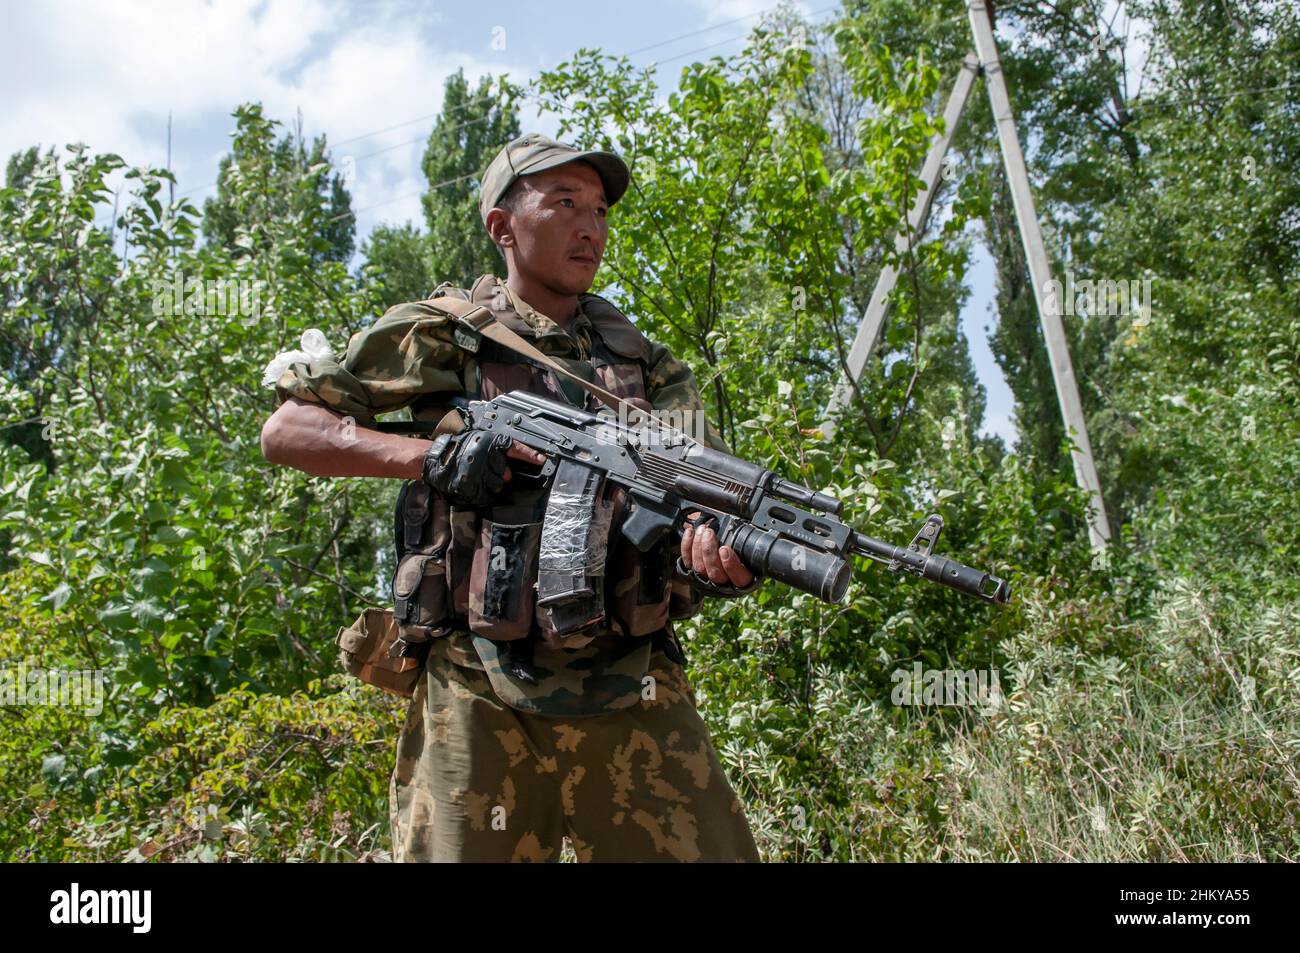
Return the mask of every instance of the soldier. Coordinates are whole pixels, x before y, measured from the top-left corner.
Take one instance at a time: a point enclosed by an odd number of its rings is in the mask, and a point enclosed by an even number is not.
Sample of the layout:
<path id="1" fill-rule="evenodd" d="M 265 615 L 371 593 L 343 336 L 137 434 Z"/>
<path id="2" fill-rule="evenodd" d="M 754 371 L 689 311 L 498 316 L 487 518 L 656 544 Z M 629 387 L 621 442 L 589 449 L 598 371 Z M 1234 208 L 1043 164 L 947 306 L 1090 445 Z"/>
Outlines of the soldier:
<path id="1" fill-rule="evenodd" d="M 737 596 L 759 583 L 709 526 L 685 526 L 680 543 L 639 554 L 616 530 L 627 509 L 614 488 L 603 489 L 592 519 L 610 519 L 603 600 L 592 624 L 561 636 L 535 601 L 540 522 L 547 496 L 534 475 L 541 456 L 520 444 L 486 447 L 473 433 L 428 440 L 372 431 L 376 415 L 410 406 L 414 419 L 438 421 L 459 402 L 522 388 L 591 408 L 591 397 L 572 382 L 476 334 L 438 305 L 444 295 L 491 308 L 495 318 L 570 371 L 644 408 L 693 414 L 702 407 L 693 376 L 666 349 L 648 341 L 609 301 L 588 292 L 608 241 L 607 212 L 630 182 L 626 164 L 611 152 L 582 151 L 533 133 L 505 145 L 481 177 L 480 217 L 508 264 L 505 282 L 485 273 L 469 290 L 441 284 L 428 301 L 397 305 L 351 340 L 342 361 L 293 363 L 276 384 L 282 403 L 262 429 L 266 459 L 317 475 L 406 479 L 397 517 L 399 560 L 393 589 L 403 638 L 418 641 L 427 658 L 401 735 L 389 790 L 395 860 L 558 860 L 565 835 L 580 860 L 758 860 L 755 843 L 698 712 L 671 620 L 697 613 L 704 595 Z M 701 439 L 725 449 L 707 423 Z"/>

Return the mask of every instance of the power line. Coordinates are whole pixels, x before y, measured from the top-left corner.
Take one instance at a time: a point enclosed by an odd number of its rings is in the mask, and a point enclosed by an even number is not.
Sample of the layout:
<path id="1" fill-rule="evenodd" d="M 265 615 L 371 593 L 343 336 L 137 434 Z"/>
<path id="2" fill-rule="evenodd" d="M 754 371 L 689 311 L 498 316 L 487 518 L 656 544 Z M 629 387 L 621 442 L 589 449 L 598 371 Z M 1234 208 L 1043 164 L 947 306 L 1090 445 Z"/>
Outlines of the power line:
<path id="1" fill-rule="evenodd" d="M 687 52 L 663 59 L 652 61 L 655 66 L 670 62 L 694 55 L 698 53 L 734 42 L 738 40 L 746 39 L 750 34 L 745 34 L 734 36 L 728 39 L 716 42 Z M 827 7 L 809 14 L 811 20 L 815 23 L 815 19 L 825 13 L 837 9 L 834 7 Z M 732 21 L 727 21 L 730 23 L 738 22 L 739 19 L 746 19 L 749 17 L 743 17 Z M 760 11 L 760 15 L 764 14 L 775 8 L 770 8 L 768 11 Z M 653 48 L 651 47 L 646 47 L 642 50 Z M 750 17 L 754 16 L 759 14 L 751 14 Z M 656 47 L 664 44 L 655 44 Z"/>
<path id="2" fill-rule="evenodd" d="M 667 45 L 746 20 L 763 16 L 781 7 L 780 3 L 765 9 L 701 29 L 686 33 L 618 55 L 624 57 L 631 57 L 651 49 Z M 420 121 L 438 117 L 440 113 L 436 112 L 421 116 L 370 132 L 338 141 L 333 144 L 338 146 L 393 130 Z M 727 42 L 733 42 L 736 38 L 709 45 L 675 57 L 688 56 Z M 810 14 L 813 18 L 837 8 L 827 7 Z M 461 109 L 468 108 L 471 104 L 467 103 L 455 108 Z"/>
<path id="3" fill-rule="evenodd" d="M 732 43 L 745 38 L 748 34 L 745 35 L 735 36 L 685 53 L 659 60 L 653 61 L 656 66 L 691 56 L 704 51 Z"/>
<path id="4" fill-rule="evenodd" d="M 337 146 L 367 138 L 400 128 L 407 125 L 432 118 L 436 118 L 448 111 L 444 109 L 437 112 L 420 116 L 377 130 L 337 141 L 333 144 Z M 473 103 L 465 103 L 456 107 L 452 107 L 452 112 L 468 109 Z"/>
<path id="5" fill-rule="evenodd" d="M 621 55 L 628 57 L 745 20 L 764 15 L 780 8 L 778 4 L 756 12 L 705 28 L 680 35 Z M 439 111 L 410 119 L 379 129 L 333 142 L 335 147 L 375 136 L 418 122 L 438 117 L 444 111 Z M 740 36 L 712 44 L 655 63 L 669 62 L 744 38 Z M 365 158 L 421 141 L 414 139 L 355 158 Z M 219 180 L 177 193 L 181 197 L 219 185 Z M 486 116 L 450 127 L 447 132 L 475 123 L 485 121 L 489 117 Z M 815 17 L 836 8 L 827 7 L 810 14 Z M 471 104 L 466 103 L 456 109 L 468 108 Z"/>
<path id="6" fill-rule="evenodd" d="M 357 161 L 413 144 L 430 140 L 430 135 L 422 135 L 422 136 L 364 154 L 352 158 Z M 461 123 L 443 130 L 443 132 L 449 132 L 487 121 L 491 118 L 489 114 L 477 119 Z"/>
<path id="7" fill-rule="evenodd" d="M 353 158 L 357 160 L 366 158 L 422 141 L 427 141 L 432 132 L 431 133 L 365 154 Z M 441 130 L 445 133 L 450 132 L 486 121 L 490 118 L 489 114 L 476 119 L 456 124 Z M 219 184 L 220 180 L 179 193 L 182 196 L 197 191 L 214 186 Z M 409 122 L 388 128 L 391 130 L 410 123 Z M 369 136 L 360 136 L 348 141 L 355 141 Z M 466 104 L 456 109 L 464 108 L 470 104 Z M 440 115 L 435 112 L 434 116 Z M 414 122 L 419 120 L 410 120 Z"/>
<path id="8" fill-rule="evenodd" d="M 471 173 L 433 184 L 423 190 L 389 198 L 377 203 L 326 218 L 324 223 L 329 223 L 358 215 L 365 212 L 411 198 L 420 197 L 430 192 L 468 180 L 477 178 L 477 174 Z M 655 65 L 690 56 L 696 53 L 745 38 L 749 35 L 745 34 L 710 44 L 664 60 L 655 61 Z M 428 137 L 420 137 L 353 158 L 362 159 L 421 141 Z M 540 96 L 525 94 L 524 99 L 538 103 L 554 111 L 564 108 L 559 104 L 546 102 Z M 449 131 L 488 120 L 489 116 L 484 116 L 477 119 L 463 122 L 444 130 Z M 669 41 L 652 45 L 656 47 L 717 28 L 716 26 L 680 36 Z M 777 7 L 772 7 L 765 11 L 732 20 L 718 26 L 727 25 L 768 12 Z M 810 14 L 814 18 L 834 9 L 834 7 L 827 7 Z M 388 128 L 397 128 L 410 123 L 402 123 Z M 654 47 L 645 47 L 640 50 L 632 52 L 640 52 Z M 354 139 L 366 138 L 366 136 L 359 136 Z M 627 56 L 633 54 L 621 54 Z"/>
<path id="9" fill-rule="evenodd" d="M 623 54 L 621 55 L 629 57 L 688 38 L 702 34 L 753 18 L 757 16 L 762 16 L 778 8 L 778 5 L 727 21 L 667 40 L 661 41 Z M 823 11 L 819 11 L 812 16 L 820 15 Z"/>
<path id="10" fill-rule="evenodd" d="M 467 174 L 429 186 L 427 190 L 413 193 L 409 193 L 395 197 L 358 209 L 330 217 L 324 221 L 331 222 L 352 216 L 390 204 L 410 198 L 424 195 L 437 189 L 455 184 L 470 179 L 478 178 L 476 174 Z M 683 54 L 663 60 L 655 61 L 655 65 L 693 55 L 696 53 L 735 41 L 739 39 L 745 39 L 749 34 L 745 34 L 704 46 Z M 533 95 L 525 95 L 524 98 L 545 106 L 553 110 L 557 110 L 562 107 L 556 103 L 546 103 L 541 97 Z M 405 145 L 409 145 L 412 142 L 416 142 L 421 140 L 417 139 L 409 142 L 403 143 L 362 156 L 356 157 L 358 159 L 364 158 Z M 813 17 L 819 16 L 828 11 L 836 9 L 832 7 L 827 7 L 813 13 Z M 737 18 L 737 20 L 727 21 L 728 24 L 736 22 L 739 20 L 747 19 L 760 14 L 752 14 L 745 17 Z M 473 122 L 486 120 L 489 117 L 482 117 L 481 119 L 460 124 L 461 125 L 469 125 Z M 690 36 L 697 35 L 701 32 L 706 32 L 713 27 L 684 36 Z M 653 48 L 651 47 L 646 47 L 641 50 Z M 664 44 L 655 44 L 656 47 Z M 767 11 L 760 11 L 761 14 Z M 680 36 L 678 39 L 685 38 Z M 632 54 L 623 54 L 625 56 Z"/>
<path id="11" fill-rule="evenodd" d="M 1194 104 L 1224 101 L 1246 95 L 1256 95 L 1286 90 L 1300 87 L 1300 83 L 1292 82 L 1270 87 L 1230 90 L 1217 95 L 1203 96 L 1181 96 L 1163 97 L 1146 100 L 1140 100 L 1128 104 L 1127 109 L 1134 110 L 1155 107 L 1159 108 L 1182 104 Z"/>
<path id="12" fill-rule="evenodd" d="M 467 180 L 476 178 L 476 174 L 468 174 L 431 185 L 427 189 L 390 198 L 380 202 L 358 209 L 336 215 L 323 220 L 327 223 L 354 216 L 367 211 L 410 198 L 421 196 L 429 192 Z"/>

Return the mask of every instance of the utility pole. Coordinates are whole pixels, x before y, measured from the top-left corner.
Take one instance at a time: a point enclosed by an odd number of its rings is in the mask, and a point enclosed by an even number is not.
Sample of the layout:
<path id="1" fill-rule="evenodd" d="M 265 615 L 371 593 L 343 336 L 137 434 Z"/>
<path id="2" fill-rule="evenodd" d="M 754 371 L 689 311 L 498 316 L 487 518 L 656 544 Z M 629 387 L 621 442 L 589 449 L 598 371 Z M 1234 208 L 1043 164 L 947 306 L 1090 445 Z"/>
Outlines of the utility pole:
<path id="1" fill-rule="evenodd" d="M 895 239 L 896 250 L 901 256 L 907 252 L 914 239 L 924 228 L 930 212 L 938 181 L 942 173 L 944 159 L 979 70 L 979 62 L 974 54 L 968 54 L 951 93 L 944 114 L 944 130 L 933 136 L 921 173 L 922 188 L 909 213 L 906 232 L 900 232 Z M 859 379 L 870 355 L 876 346 L 890 307 L 889 299 L 898 279 L 897 269 L 886 263 L 879 277 L 847 358 L 848 369 L 854 382 Z M 820 429 L 829 437 L 833 432 L 835 415 L 851 401 L 852 385 L 845 379 L 837 385 L 827 409 L 827 417 Z"/>
<path id="2" fill-rule="evenodd" d="M 966 58 L 945 110 L 945 131 L 935 135 L 921 173 L 922 188 L 905 225 L 907 231 L 897 237 L 895 246 L 906 252 L 909 241 L 925 227 L 945 155 L 978 71 L 984 76 L 1044 335 L 1062 416 L 1073 445 L 1071 453 L 1077 483 L 1089 494 L 1090 509 L 1088 521 L 1091 544 L 1096 550 L 1105 550 L 1111 534 L 1060 313 L 1060 303 L 1051 291 L 1051 273 L 993 32 L 991 14 L 984 0 L 972 0 L 967 7 L 977 54 Z M 848 357 L 849 372 L 856 382 L 876 345 L 888 310 L 888 300 L 899 275 L 888 265 L 882 271 Z M 832 417 L 848 403 L 852 385 L 846 380 L 837 387 L 827 408 L 827 417 Z M 822 427 L 829 436 L 833 424 L 829 418 Z"/>
<path id="3" fill-rule="evenodd" d="M 1104 549 L 1109 542 L 1110 530 L 1060 313 L 1060 300 L 1050 292 L 1051 272 L 1034 204 L 1025 162 L 1018 137 L 993 32 L 991 16 L 983 0 L 974 0 L 967 6 L 977 49 L 984 73 L 1013 199 L 1018 225 L 1027 259 L 1062 416 L 1074 446 L 1071 452 L 1077 483 L 1089 494 L 1092 511 L 1088 519 L 1091 543 L 1095 548 Z"/>

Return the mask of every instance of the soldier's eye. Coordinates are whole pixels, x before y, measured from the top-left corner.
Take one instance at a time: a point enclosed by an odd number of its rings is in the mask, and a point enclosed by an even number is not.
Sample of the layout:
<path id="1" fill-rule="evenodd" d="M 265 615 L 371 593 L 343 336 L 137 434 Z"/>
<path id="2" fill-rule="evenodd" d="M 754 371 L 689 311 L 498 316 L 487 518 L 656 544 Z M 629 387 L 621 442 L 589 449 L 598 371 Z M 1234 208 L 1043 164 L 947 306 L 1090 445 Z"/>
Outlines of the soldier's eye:
<path id="1" fill-rule="evenodd" d="M 571 206 L 573 201 L 571 198 L 563 198 L 560 200 L 562 205 L 564 203 L 569 203 Z"/>

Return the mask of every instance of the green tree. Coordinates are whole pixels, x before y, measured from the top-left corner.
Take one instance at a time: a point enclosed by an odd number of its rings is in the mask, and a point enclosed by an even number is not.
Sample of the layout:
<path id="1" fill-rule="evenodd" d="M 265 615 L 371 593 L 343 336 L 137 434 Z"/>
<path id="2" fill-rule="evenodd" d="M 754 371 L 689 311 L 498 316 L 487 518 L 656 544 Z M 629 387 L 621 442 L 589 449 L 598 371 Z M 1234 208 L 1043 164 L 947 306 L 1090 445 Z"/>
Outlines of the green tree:
<path id="1" fill-rule="evenodd" d="M 404 302 L 422 300 L 432 292 L 434 285 L 428 271 L 426 233 L 409 221 L 401 226 L 382 224 L 375 227 L 362 245 L 362 254 L 366 261 L 363 273 L 385 308 Z"/>
<path id="2" fill-rule="evenodd" d="M 28 417 L 8 423 L 0 433 L 1 441 L 23 448 L 30 456 L 52 467 L 53 457 L 44 430 L 43 416 L 47 388 L 42 379 L 45 372 L 65 364 L 70 358 L 69 351 L 86 311 L 68 307 L 61 298 L 56 275 L 7 271 L 0 283 L 4 308 L 0 328 L 0 365 L 5 387 L 12 390 Z M 1 201 L 13 230 L 1 237 L 9 262 L 15 262 L 20 255 L 19 246 L 28 241 L 44 242 L 53 236 L 46 234 L 49 193 L 49 171 L 60 166 L 52 148 L 42 157 L 37 146 L 11 155 L 6 166 L 5 187 Z M 78 232 L 75 243 L 83 249 L 92 235 Z"/>
<path id="3" fill-rule="evenodd" d="M 1011 578 L 1014 602 L 1001 611 L 859 564 L 845 601 L 833 606 L 770 583 L 744 600 L 715 602 L 681 627 L 696 695 L 769 859 L 1287 860 L 1300 849 L 1295 813 L 1296 657 L 1300 652 L 1299 552 L 1288 515 L 1300 508 L 1297 106 L 1293 74 L 1300 33 L 1294 9 L 1270 3 L 1133 2 L 1152 32 L 1149 78 L 1118 129 L 1096 49 L 1053 74 L 1048 47 L 1070 43 L 1098 7 L 1076 3 L 1004 5 L 1007 69 L 1056 263 L 1088 276 L 1156 279 L 1150 315 L 1080 314 L 1070 328 L 1107 492 L 1121 527 L 1108 566 L 1089 552 L 1074 480 L 1044 460 L 1059 444 L 1029 432 L 1015 453 L 975 437 L 983 401 L 956 325 L 968 223 L 981 218 L 1006 241 L 997 265 L 1021 283 L 987 118 L 973 108 L 957 139 L 959 161 L 933 225 L 896 255 L 892 244 L 951 75 L 967 44 L 961 5 L 877 0 L 804 37 L 789 10 L 757 29 L 743 53 L 688 66 L 665 106 L 653 75 L 587 49 L 540 77 L 533 91 L 561 115 L 566 137 L 619 150 L 633 166 L 633 187 L 617 207 L 599 288 L 689 363 L 738 453 L 843 499 L 846 518 L 873 535 L 906 542 L 929 511 L 947 520 L 942 550 Z M 260 381 L 266 361 L 317 328 L 336 349 L 394 299 L 424 293 L 422 235 L 410 224 L 377 232 L 361 276 L 329 254 L 327 170 L 285 161 L 277 124 L 245 105 L 223 180 L 227 241 L 197 242 L 204 220 L 189 202 L 163 205 L 171 175 L 77 146 L 62 153 L 21 152 L 0 195 L 0 288 L 3 292 L 0 426 L 41 416 L 43 443 L 0 442 L 0 526 L 9 560 L 0 570 L 0 662 L 108 673 L 103 712 L 37 705 L 8 707 L 0 743 L 0 842 L 19 860 L 347 860 L 382 857 L 390 738 L 406 708 L 333 673 L 336 626 L 386 598 L 393 486 L 370 480 L 319 480 L 265 464 L 257 432 L 276 401 Z M 901 269 L 892 320 L 832 441 L 816 428 L 874 277 L 886 261 Z M 896 674 L 926 669 L 1000 669 L 1007 704 L 991 711 L 894 703 Z M 1027 431 L 1054 420 L 1054 397 L 1017 389 Z M 1002 324 L 1021 323 L 1013 346 L 1034 355 L 1032 316 L 1003 300 Z M 213 300 L 231 281 L 251 297 Z M 120 205 L 107 184 L 124 174 Z"/>
<path id="4" fill-rule="evenodd" d="M 351 207 L 351 196 L 344 184 L 342 173 L 333 171 L 325 135 L 316 137 L 309 148 L 302 134 L 300 116 L 297 129 L 276 141 L 269 167 L 262 170 L 263 213 L 269 216 L 301 217 L 311 210 L 317 230 L 309 252 L 314 261 L 349 262 L 355 250 L 355 219 Z M 242 160 L 236 143 L 234 151 L 220 160 L 217 195 L 204 201 L 202 237 L 210 244 L 218 244 L 233 252 L 238 230 L 244 211 L 238 208 L 230 173 Z"/>
<path id="5" fill-rule="evenodd" d="M 484 77 L 473 90 L 459 69 L 445 82 L 443 106 L 428 140 L 421 165 L 429 188 L 421 198 L 428 232 L 428 274 L 435 284 L 447 281 L 466 288 L 483 273 L 504 273 L 504 262 L 482 224 L 478 208 L 478 178 L 503 144 L 520 135 L 516 102 L 518 90 L 502 78 L 496 81 Z"/>

